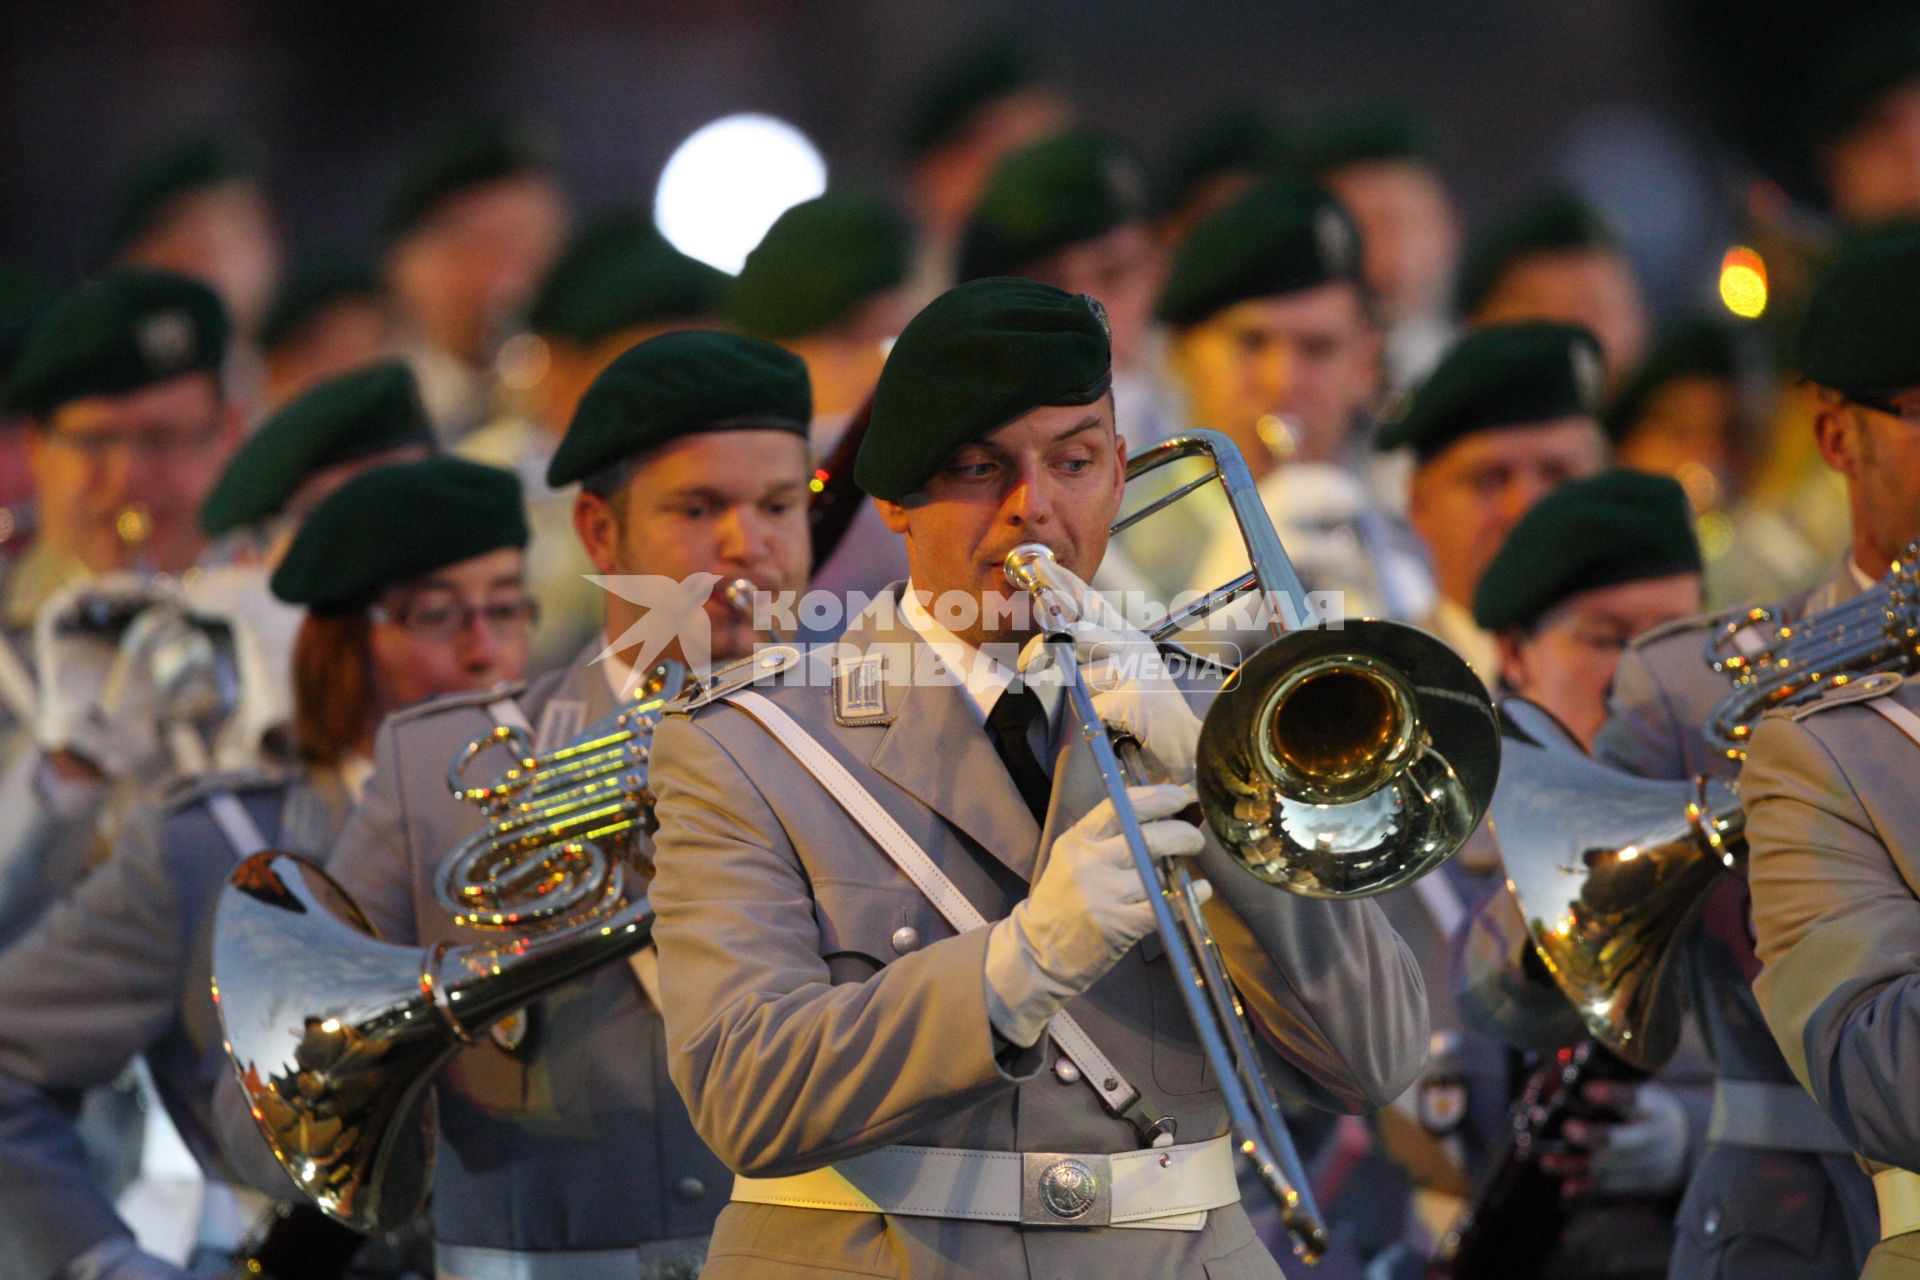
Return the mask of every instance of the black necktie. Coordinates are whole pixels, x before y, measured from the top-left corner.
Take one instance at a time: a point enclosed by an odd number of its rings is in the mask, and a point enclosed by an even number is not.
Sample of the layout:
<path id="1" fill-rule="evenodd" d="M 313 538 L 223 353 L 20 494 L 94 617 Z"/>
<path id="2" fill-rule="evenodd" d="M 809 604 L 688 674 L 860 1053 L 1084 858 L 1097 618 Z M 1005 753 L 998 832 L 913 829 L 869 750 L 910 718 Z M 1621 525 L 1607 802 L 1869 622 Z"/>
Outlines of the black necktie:
<path id="1" fill-rule="evenodd" d="M 1034 753 L 1030 732 L 1036 721 L 1044 722 L 1044 711 L 1038 696 L 1023 684 L 1017 688 L 1010 686 L 1001 694 L 987 717 L 986 726 L 992 736 L 996 750 L 1036 820 L 1043 824 L 1050 797 L 1051 783 L 1047 772 Z"/>

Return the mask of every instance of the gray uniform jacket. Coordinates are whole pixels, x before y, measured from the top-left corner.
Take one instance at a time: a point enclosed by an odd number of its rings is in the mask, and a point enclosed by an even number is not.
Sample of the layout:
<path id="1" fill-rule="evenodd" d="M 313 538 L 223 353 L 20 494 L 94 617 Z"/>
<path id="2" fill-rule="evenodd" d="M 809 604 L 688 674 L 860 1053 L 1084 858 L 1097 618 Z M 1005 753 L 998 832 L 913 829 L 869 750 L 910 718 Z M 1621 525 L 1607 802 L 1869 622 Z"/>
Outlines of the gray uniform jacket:
<path id="1" fill-rule="evenodd" d="M 1920 707 L 1920 685 L 1882 676 L 1798 709 L 1766 715 L 1754 737 L 1742 787 L 1748 813 L 1754 917 L 1763 969 L 1755 985 L 1761 1007 L 1795 1076 L 1810 1090 L 1850 1143 L 1874 1167 L 1920 1168 L 1920 1088 L 1916 1088 L 1915 1063 L 1920 1061 L 1920 786 L 1920 747 L 1862 701 L 1888 695 L 1910 710 Z M 1920 1238 L 1908 1233 L 1874 1250 L 1869 1276 L 1920 1276 Z"/>
<path id="2" fill-rule="evenodd" d="M 653 898 L 673 1075 L 702 1134 L 730 1167 L 746 1175 L 794 1174 L 894 1143 L 1005 1151 L 1109 1153 L 1137 1147 L 1132 1128 L 1103 1109 L 1088 1083 L 1055 1071 L 1048 1039 L 1023 1052 L 998 1043 L 989 1023 L 984 976 L 985 928 L 956 935 L 928 901 L 767 732 L 737 708 L 719 703 L 662 722 L 653 777 L 661 823 Z M 1053 836 L 1093 805 L 1097 787 L 1089 757 L 1059 734 L 1045 830 L 1027 810 L 962 687 L 909 679 L 918 638 L 883 602 L 843 635 L 840 650 L 896 657 L 862 714 L 839 720 L 822 658 L 761 689 L 850 770 L 988 920 L 1004 917 L 1021 898 Z M 1428 1030 L 1423 986 L 1409 952 L 1373 903 L 1309 901 L 1274 891 L 1215 851 L 1204 861 L 1243 994 L 1276 1043 L 1269 1070 L 1281 1089 L 1326 1107 L 1363 1112 L 1402 1092 L 1423 1061 Z M 848 1276 L 979 1277 L 1200 1277 L 1253 1280 L 1280 1274 L 1237 1204 L 1211 1213 L 1203 1231 L 1026 1229 L 997 1223 L 734 1203 L 721 1213 L 709 1254 L 707 1280 Z M 1225 1115 L 1157 940 L 1149 938 L 1068 1008 L 1184 1144 L 1224 1133 Z"/>
<path id="3" fill-rule="evenodd" d="M 443 1245 L 535 1252 L 624 1250 L 657 1240 L 705 1235 L 726 1195 L 726 1172 L 698 1140 L 668 1079 L 661 1025 L 628 964 L 605 966 L 535 1004 L 522 1048 L 510 1054 L 488 1036 L 457 1055 L 438 1077 L 440 1126 L 432 1212 L 435 1237 Z M 405 943 L 502 941 L 502 934 L 456 927 L 434 896 L 440 865 L 457 843 L 483 826 L 482 812 L 450 794 L 445 775 L 457 751 L 496 723 L 485 707 L 511 689 L 437 700 L 390 717 L 377 736 L 374 775 L 326 866 L 387 940 Z M 614 705 L 603 669 L 590 661 L 599 642 L 516 698 L 544 750 L 571 740 Z M 469 777 L 489 781 L 514 762 L 496 748 L 476 760 Z"/>
<path id="4" fill-rule="evenodd" d="M 215 1083 L 230 1072 L 210 991 L 211 923 L 219 894 L 241 853 L 213 818 L 206 799 L 217 789 L 235 794 L 265 839 L 280 846 L 318 852 L 340 826 L 350 805 L 336 774 L 317 771 L 293 782 L 260 776 L 212 779 L 185 792 L 165 814 L 127 824 L 111 857 L 10 949 L 0 953 L 0 1242 L 0 1280 L 46 1280 L 83 1252 L 109 1240 L 130 1235 L 106 1193 L 91 1180 L 70 1109 L 79 1090 L 111 1081 L 135 1055 L 145 1055 L 168 1114 L 206 1170 L 224 1177 L 210 1118 Z"/>
<path id="5" fill-rule="evenodd" d="M 1761 1017 L 1749 985 L 1759 965 L 1753 954 L 1745 884 L 1729 876 L 1712 892 L 1680 954 L 1689 999 L 1721 1082 L 1708 1144 L 1686 1189 L 1677 1223 L 1679 1234 L 1671 1274 L 1677 1280 L 1699 1277 L 1851 1277 L 1856 1275 L 1875 1234 L 1872 1190 L 1834 1134 L 1800 1108 L 1792 1077 Z M 1714 671 L 1703 655 L 1709 637 L 1738 610 L 1671 623 L 1637 638 L 1620 660 L 1609 698 L 1609 718 L 1595 739 L 1595 756 L 1640 777 L 1681 780 L 1700 774 L 1726 781 L 1740 776 L 1740 764 L 1711 751 L 1701 732 L 1710 711 L 1730 689 L 1728 679 Z M 1859 590 L 1845 565 L 1824 584 L 1770 606 L 1777 620 L 1784 623 L 1827 608 Z M 1797 1119 L 1811 1120 L 1825 1140 L 1826 1151 L 1747 1131 L 1757 1124 Z"/>

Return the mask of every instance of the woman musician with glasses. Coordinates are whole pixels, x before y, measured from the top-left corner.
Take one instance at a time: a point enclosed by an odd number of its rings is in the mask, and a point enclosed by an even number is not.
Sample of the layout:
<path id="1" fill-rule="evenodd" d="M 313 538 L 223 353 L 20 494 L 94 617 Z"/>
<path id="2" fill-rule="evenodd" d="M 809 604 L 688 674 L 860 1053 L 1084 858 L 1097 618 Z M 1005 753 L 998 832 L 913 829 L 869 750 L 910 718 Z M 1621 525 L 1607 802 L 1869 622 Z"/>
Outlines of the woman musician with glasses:
<path id="1" fill-rule="evenodd" d="M 112 857 L 0 958 L 0 1239 L 0 1280 L 158 1280 L 185 1275 L 174 1263 L 206 1264 L 234 1247 L 233 1224 L 248 1225 L 244 1201 L 218 1180 L 207 1183 L 199 1237 L 182 1234 L 170 1262 L 143 1251 L 91 1173 L 65 1101 L 80 1089 L 112 1079 L 135 1056 L 144 1055 L 169 1114 L 211 1180 L 225 1176 L 211 1121 L 214 1086 L 228 1067 L 210 988 L 210 936 L 215 904 L 236 862 L 268 845 L 316 854 L 331 844 L 368 776 L 374 730 L 387 715 L 417 701 L 491 687 L 522 675 L 535 610 L 521 581 L 526 530 L 518 482 L 506 472 L 446 457 L 373 468 L 345 482 L 308 515 L 272 577 L 275 595 L 306 610 L 293 656 L 295 764 L 279 773 L 215 776 L 184 786 L 152 820 L 127 823 Z M 210 1230 L 224 1202 L 227 1234 Z"/>

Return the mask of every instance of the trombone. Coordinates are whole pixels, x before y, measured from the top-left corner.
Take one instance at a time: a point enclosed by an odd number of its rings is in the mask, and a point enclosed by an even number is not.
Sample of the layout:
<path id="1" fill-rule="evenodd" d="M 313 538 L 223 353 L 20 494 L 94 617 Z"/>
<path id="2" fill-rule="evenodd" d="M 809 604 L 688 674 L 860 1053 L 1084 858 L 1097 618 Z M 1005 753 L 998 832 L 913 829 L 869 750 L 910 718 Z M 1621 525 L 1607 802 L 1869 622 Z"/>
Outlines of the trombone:
<path id="1" fill-rule="evenodd" d="M 1320 898 L 1358 898 L 1386 892 L 1436 868 L 1472 834 L 1492 794 L 1501 745 L 1493 711 L 1480 680 L 1451 648 L 1412 627 L 1371 620 L 1285 631 L 1282 620 L 1308 618 L 1306 595 L 1234 444 L 1218 432 L 1193 430 L 1142 452 L 1128 462 L 1128 481 L 1191 457 L 1206 459 L 1210 469 L 1119 521 L 1115 533 L 1218 481 L 1248 549 L 1251 570 L 1157 623 L 1148 634 L 1156 641 L 1251 591 L 1264 593 L 1272 638 L 1227 679 L 1203 721 L 1195 776 L 1202 814 L 1220 843 L 1253 875 L 1288 892 Z M 1050 657 L 1059 666 L 1078 733 L 1086 741 L 1148 894 L 1177 986 L 1220 1089 L 1238 1145 L 1278 1204 L 1298 1255 L 1314 1262 L 1326 1248 L 1327 1235 L 1190 874 L 1180 859 L 1156 862 L 1146 845 L 1126 789 L 1147 777 L 1139 743 L 1109 731 L 1096 712 L 1074 646 L 1073 626 L 1084 617 L 1088 588 L 1039 543 L 1011 551 L 1004 568 L 1011 585 L 1030 594 Z"/>

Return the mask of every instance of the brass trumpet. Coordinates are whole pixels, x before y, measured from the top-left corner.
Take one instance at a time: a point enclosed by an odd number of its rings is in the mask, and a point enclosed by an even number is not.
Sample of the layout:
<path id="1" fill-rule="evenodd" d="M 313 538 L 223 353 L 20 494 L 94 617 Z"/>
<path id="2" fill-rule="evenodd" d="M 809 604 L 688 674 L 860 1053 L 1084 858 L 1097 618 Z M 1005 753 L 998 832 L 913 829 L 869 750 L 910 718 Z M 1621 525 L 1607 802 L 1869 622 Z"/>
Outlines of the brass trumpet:
<path id="1" fill-rule="evenodd" d="M 1128 481 L 1187 457 L 1206 458 L 1212 470 L 1120 522 L 1123 528 L 1210 482 L 1220 483 L 1248 549 L 1252 570 L 1157 624 L 1149 634 L 1159 641 L 1193 618 L 1256 589 L 1291 608 L 1267 610 L 1274 637 L 1228 678 L 1205 716 L 1197 753 L 1196 780 L 1204 818 L 1224 847 L 1254 875 L 1289 892 L 1322 898 L 1357 898 L 1387 891 L 1436 868 L 1471 835 L 1492 793 L 1501 746 L 1492 707 L 1479 680 L 1451 648 L 1413 628 L 1373 620 L 1284 632 L 1281 619 L 1308 617 L 1305 594 L 1235 445 L 1220 434 L 1196 429 L 1129 459 Z M 1039 544 L 1027 544 L 1007 556 L 1008 581 L 1031 596 L 1081 738 L 1086 740 L 1148 893 L 1177 986 L 1222 1094 L 1239 1147 L 1277 1202 L 1298 1254 L 1311 1262 L 1326 1249 L 1326 1235 L 1246 1020 L 1186 867 L 1179 859 L 1157 864 L 1147 848 L 1126 788 L 1146 778 L 1138 743 L 1111 736 L 1095 710 L 1075 652 L 1073 627 L 1084 615 L 1087 588 Z"/>
<path id="2" fill-rule="evenodd" d="M 644 895 L 632 891 L 626 873 L 652 820 L 647 764 L 653 728 L 690 679 L 684 665 L 658 667 L 635 693 L 572 743 L 537 757 L 520 729 L 499 726 L 463 747 L 448 770 L 452 794 L 482 807 L 488 824 L 449 853 L 438 871 L 437 895 L 459 924 L 500 934 L 498 942 L 420 947 L 381 942 L 350 898 L 310 860 L 270 849 L 242 862 L 220 902 L 214 925 L 214 993 L 229 1056 L 257 1125 L 298 1189 L 331 1218 L 368 1235 L 389 1232 L 420 1212 L 433 1182 L 436 1117 L 431 1081 L 446 1061 L 488 1027 L 570 980 L 642 948 L 650 937 L 652 913 Z M 479 756 L 502 745 L 513 748 L 517 761 L 492 784 L 471 785 L 465 775 Z M 722 593 L 738 611 L 750 601 L 752 585 L 738 579 Z"/>

